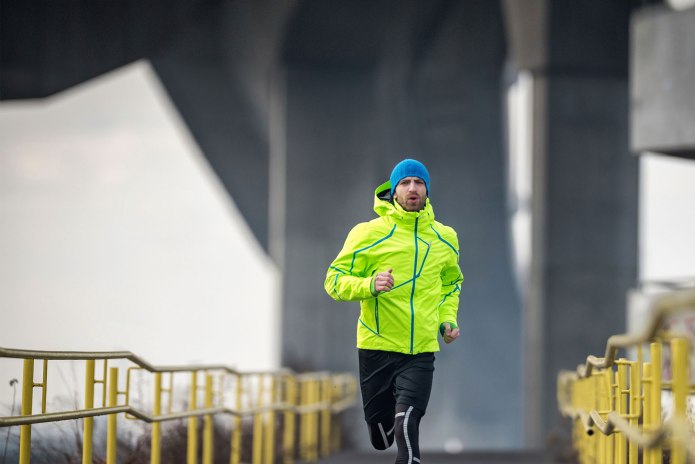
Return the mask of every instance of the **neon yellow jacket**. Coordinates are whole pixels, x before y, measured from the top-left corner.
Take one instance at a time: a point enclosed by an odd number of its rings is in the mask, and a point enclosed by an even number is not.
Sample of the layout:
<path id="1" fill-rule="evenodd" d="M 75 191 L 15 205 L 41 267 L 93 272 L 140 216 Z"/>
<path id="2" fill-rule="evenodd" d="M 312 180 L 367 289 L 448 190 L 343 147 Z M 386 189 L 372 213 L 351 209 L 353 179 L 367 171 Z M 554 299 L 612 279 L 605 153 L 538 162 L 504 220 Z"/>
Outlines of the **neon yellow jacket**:
<path id="1" fill-rule="evenodd" d="M 386 182 L 375 190 L 374 211 L 380 216 L 368 222 L 358 224 L 350 232 L 341 251 L 328 269 L 324 286 L 330 296 L 339 301 L 360 301 L 361 311 L 357 326 L 357 348 L 398 352 L 412 354 L 439 351 L 438 334 L 442 322 L 456 322 L 461 284 L 463 277 L 458 263 L 459 255 L 457 234 L 453 229 L 434 220 L 434 213 L 428 198 L 424 209 L 418 212 L 407 212 L 395 201 L 390 201 L 390 182 Z M 394 285 L 390 292 L 382 292 L 374 297 L 372 282 L 375 274 L 392 269 Z"/>

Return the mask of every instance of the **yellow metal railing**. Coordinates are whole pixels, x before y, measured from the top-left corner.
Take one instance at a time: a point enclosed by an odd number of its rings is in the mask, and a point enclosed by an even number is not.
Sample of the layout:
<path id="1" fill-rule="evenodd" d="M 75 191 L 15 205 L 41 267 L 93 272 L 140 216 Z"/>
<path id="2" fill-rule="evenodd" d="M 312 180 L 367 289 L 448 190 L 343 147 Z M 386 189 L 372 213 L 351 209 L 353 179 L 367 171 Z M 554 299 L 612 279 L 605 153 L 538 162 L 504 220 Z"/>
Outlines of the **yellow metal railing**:
<path id="1" fill-rule="evenodd" d="M 692 423 L 688 420 L 687 398 L 695 393 L 691 379 L 692 335 L 669 332 L 665 327 L 669 319 L 687 311 L 695 311 L 695 290 L 682 290 L 665 295 L 655 302 L 652 317 L 643 333 L 616 335 L 609 337 L 604 357 L 588 356 L 585 364 L 578 366 L 576 372 L 564 371 L 558 375 L 558 407 L 563 415 L 573 420 L 572 442 L 581 463 L 652 464 L 667 462 L 674 464 L 695 463 L 695 436 Z M 672 413 L 668 419 L 662 418 L 662 392 L 669 392 L 672 399 Z M 616 359 L 619 350 L 637 346 L 637 360 Z M 643 362 L 642 346 L 649 343 L 650 362 Z M 665 358 L 670 360 L 670 374 L 665 375 L 662 362 Z M 664 357 L 664 351 L 670 354 L 670 358 Z"/>
<path id="2" fill-rule="evenodd" d="M 201 450 L 203 464 L 212 464 L 215 450 L 213 420 L 214 416 L 232 416 L 229 464 L 240 464 L 242 455 L 243 417 L 252 420 L 251 457 L 253 464 L 270 464 L 276 462 L 276 432 L 282 423 L 280 453 L 283 463 L 292 464 L 297 456 L 302 461 L 313 462 L 338 450 L 340 446 L 340 423 L 334 416 L 353 405 L 356 398 L 356 381 L 353 375 L 318 372 L 298 374 L 286 369 L 270 372 L 241 372 L 223 365 L 154 366 L 130 352 L 93 352 L 35 351 L 0 348 L 0 358 L 23 359 L 21 416 L 0 417 L 0 427 L 20 426 L 19 464 L 30 463 L 32 424 L 83 419 L 82 463 L 91 464 L 93 456 L 94 416 L 107 416 L 106 464 L 116 464 L 118 414 L 151 424 L 150 463 L 161 463 L 162 445 L 162 422 L 187 418 L 187 464 L 196 464 Z M 85 366 L 84 387 L 84 408 L 47 413 L 48 361 L 83 361 Z M 152 376 L 151 412 L 131 405 L 132 371 L 145 371 Z M 187 386 L 188 402 L 184 409 L 173 412 L 172 397 L 182 387 L 173 380 L 175 375 L 188 377 Z M 41 388 L 41 411 L 34 414 L 34 388 Z M 109 366 L 111 360 L 129 364 L 125 378 L 120 378 L 119 367 Z M 35 360 L 42 360 L 42 375 L 40 383 L 35 381 Z M 95 385 L 102 385 L 101 401 L 95 401 Z M 203 417 L 202 444 L 198 440 L 198 421 Z M 97 361 L 103 364 L 102 378 L 97 378 Z M 297 421 L 299 425 L 299 438 L 297 447 Z M 125 382 L 124 390 L 119 382 Z M 199 402 L 201 390 L 203 399 Z"/>

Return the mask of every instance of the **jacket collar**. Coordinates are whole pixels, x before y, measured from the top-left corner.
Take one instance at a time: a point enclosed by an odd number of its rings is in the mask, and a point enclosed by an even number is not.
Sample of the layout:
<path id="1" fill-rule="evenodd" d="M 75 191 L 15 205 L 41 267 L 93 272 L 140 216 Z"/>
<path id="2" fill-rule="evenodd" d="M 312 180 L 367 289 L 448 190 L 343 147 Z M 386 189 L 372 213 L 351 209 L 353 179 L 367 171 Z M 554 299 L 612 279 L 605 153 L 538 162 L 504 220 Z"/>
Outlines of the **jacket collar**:
<path id="1" fill-rule="evenodd" d="M 420 212 L 409 212 L 404 210 L 398 203 L 393 200 L 390 190 L 391 185 L 389 180 L 376 188 L 374 200 L 374 211 L 381 217 L 387 218 L 399 223 L 413 225 L 417 221 L 420 226 L 433 223 L 434 219 L 434 212 L 428 197 L 426 200 L 425 206 Z"/>

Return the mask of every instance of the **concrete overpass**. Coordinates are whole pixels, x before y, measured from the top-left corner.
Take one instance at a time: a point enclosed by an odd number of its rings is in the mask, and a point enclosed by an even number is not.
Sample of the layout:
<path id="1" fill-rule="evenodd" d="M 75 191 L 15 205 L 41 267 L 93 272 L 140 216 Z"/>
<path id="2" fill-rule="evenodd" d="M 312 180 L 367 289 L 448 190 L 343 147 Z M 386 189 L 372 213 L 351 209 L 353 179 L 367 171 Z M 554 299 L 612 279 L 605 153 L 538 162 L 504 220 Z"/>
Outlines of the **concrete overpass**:
<path id="1" fill-rule="evenodd" d="M 678 33 L 695 25 L 692 12 L 673 12 L 660 2 L 639 0 L 563 2 L 546 0 L 325 2 L 315 0 L 234 2 L 181 0 L 165 2 L 14 1 L 3 1 L 0 99 L 42 99 L 139 58 L 150 60 L 206 156 L 261 243 L 283 271 L 283 364 L 296 369 L 356 370 L 352 328 L 356 312 L 327 298 L 321 286 L 325 269 L 352 224 L 370 218 L 371 193 L 395 162 L 407 154 L 423 159 L 433 173 L 433 199 L 438 217 L 459 231 L 465 282 L 460 312 L 463 334 L 460 344 L 440 353 L 430 415 L 443 418 L 423 429 L 422 442 L 438 448 L 449 438 L 485 448 L 537 448 L 564 427 L 555 409 L 554 386 L 557 370 L 573 366 L 588 353 L 600 350 L 609 335 L 625 331 L 625 291 L 635 284 L 637 264 L 637 159 L 634 155 L 649 149 L 692 158 L 692 134 L 678 127 L 692 127 L 693 118 L 674 119 L 665 108 L 681 105 L 692 118 L 692 70 L 675 56 L 692 50 L 692 44 L 657 55 L 649 43 L 676 44 Z M 526 197 L 509 190 L 507 90 L 524 74 L 531 77 L 531 195 Z M 513 260 L 519 243 L 511 239 L 510 225 L 516 213 L 529 213 L 529 261 Z M 684 74 L 666 97 L 659 94 L 663 78 Z"/>

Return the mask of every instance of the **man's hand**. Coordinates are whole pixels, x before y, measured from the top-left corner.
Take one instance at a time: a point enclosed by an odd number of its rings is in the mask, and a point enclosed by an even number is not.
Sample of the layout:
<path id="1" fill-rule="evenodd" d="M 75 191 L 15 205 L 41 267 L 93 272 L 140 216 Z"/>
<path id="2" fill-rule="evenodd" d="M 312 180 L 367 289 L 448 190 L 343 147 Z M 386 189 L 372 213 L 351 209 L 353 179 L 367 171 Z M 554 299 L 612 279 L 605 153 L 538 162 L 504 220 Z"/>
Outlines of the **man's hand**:
<path id="1" fill-rule="evenodd" d="M 390 291 L 394 284 L 394 280 L 392 274 L 392 269 L 388 269 L 388 271 L 379 273 L 374 277 L 374 288 L 377 293 Z"/>
<path id="2" fill-rule="evenodd" d="M 443 322 L 440 330 L 443 338 L 446 344 L 450 343 L 459 337 L 460 331 L 458 327 L 451 328 L 450 322 Z M 443 327 L 443 331 L 441 330 Z"/>

